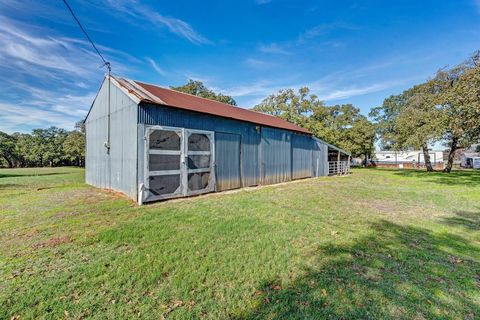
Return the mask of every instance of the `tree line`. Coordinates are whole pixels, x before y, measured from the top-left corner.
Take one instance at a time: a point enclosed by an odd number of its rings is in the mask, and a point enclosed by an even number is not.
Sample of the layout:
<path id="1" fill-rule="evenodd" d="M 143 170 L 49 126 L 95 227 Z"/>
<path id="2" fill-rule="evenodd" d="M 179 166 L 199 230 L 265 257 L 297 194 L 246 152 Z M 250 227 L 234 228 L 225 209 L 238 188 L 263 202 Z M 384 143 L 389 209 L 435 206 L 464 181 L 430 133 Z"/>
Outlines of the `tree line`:
<path id="1" fill-rule="evenodd" d="M 75 124 L 75 129 L 71 131 L 55 127 L 51 127 L 46 129 L 35 129 L 30 133 L 22 133 L 16 132 L 12 134 L 8 134 L 0 131 L 0 166 L 12 168 L 17 167 L 70 166 L 84 166 L 85 160 L 85 129 L 82 121 Z"/>
<path id="2" fill-rule="evenodd" d="M 480 132 L 480 51 L 476 51 L 470 58 L 456 66 L 439 70 L 434 77 L 412 87 L 397 95 L 393 95 L 385 99 L 381 106 L 372 108 L 368 118 L 360 113 L 360 109 L 350 104 L 333 105 L 328 106 L 306 87 L 298 89 L 283 89 L 263 99 L 253 110 L 273 115 L 308 129 L 316 136 L 351 153 L 353 157 L 371 158 L 376 140 L 379 139 L 381 147 L 388 150 L 406 150 L 421 149 L 424 155 L 426 170 L 434 171 L 429 155 L 429 146 L 440 141 L 447 145 L 449 152 L 447 164 L 444 171 L 451 172 L 455 151 L 479 142 Z M 85 156 L 85 130 L 83 122 L 78 122 L 72 132 L 54 127 L 46 129 L 35 129 L 30 133 L 18 133 L 8 134 L 0 131 L 0 166 L 15 167 L 73 165 L 83 167 Z M 185 85 L 171 88 L 175 90 L 237 106 L 233 97 L 212 91 L 200 81 L 189 80 Z"/>

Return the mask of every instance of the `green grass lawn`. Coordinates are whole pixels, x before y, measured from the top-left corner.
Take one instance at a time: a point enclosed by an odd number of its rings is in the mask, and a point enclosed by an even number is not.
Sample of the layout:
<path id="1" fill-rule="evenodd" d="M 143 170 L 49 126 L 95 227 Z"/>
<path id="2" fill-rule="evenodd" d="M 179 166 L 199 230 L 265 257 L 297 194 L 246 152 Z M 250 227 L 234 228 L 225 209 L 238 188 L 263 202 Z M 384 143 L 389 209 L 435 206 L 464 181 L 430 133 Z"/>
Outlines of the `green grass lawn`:
<path id="1" fill-rule="evenodd" d="M 367 169 L 356 169 L 350 176 L 311 179 L 280 185 L 153 204 L 139 207 L 129 200 L 83 184 L 84 170 L 71 168 L 0 170 L 0 320 L 18 316 L 22 319 L 118 319 L 122 318 L 171 319 L 480 319 L 480 172 L 466 171 L 449 174 Z"/>

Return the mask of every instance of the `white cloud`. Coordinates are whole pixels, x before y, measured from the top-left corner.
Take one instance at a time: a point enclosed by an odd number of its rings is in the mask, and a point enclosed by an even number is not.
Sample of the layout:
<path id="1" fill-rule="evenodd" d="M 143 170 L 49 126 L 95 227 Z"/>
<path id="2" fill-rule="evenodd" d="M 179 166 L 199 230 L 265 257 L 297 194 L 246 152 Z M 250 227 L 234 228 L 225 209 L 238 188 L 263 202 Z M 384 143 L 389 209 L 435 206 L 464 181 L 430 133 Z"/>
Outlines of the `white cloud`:
<path id="1" fill-rule="evenodd" d="M 16 131 L 31 131 L 27 128 L 33 128 L 55 126 L 67 129 L 73 129 L 74 123 L 83 118 L 66 115 L 56 110 L 51 110 L 30 105 L 24 105 L 5 103 L 0 103 L 0 112 L 2 113 L 0 125 L 0 130 L 8 133 L 12 133 Z"/>
<path id="2" fill-rule="evenodd" d="M 324 88 L 321 90 L 316 90 L 314 86 L 310 87 L 313 91 L 321 91 L 317 95 L 320 100 L 326 101 L 350 98 L 367 94 L 384 90 L 395 86 L 399 84 L 398 82 L 385 82 L 383 83 L 376 83 L 371 85 L 360 87 L 351 87 L 329 90 L 328 88 Z"/>
<path id="3" fill-rule="evenodd" d="M 257 69 L 265 69 L 274 66 L 274 63 L 267 61 L 262 60 L 254 58 L 247 58 L 246 60 L 245 58 L 245 63 L 250 67 Z"/>
<path id="4" fill-rule="evenodd" d="M 322 36 L 327 34 L 335 30 L 346 30 L 353 31 L 361 29 L 361 27 L 357 25 L 352 24 L 339 21 L 338 22 L 326 23 L 319 24 L 301 33 L 297 40 L 297 45 L 305 42 L 308 40 Z"/>
<path id="5" fill-rule="evenodd" d="M 159 13 L 154 9 L 146 5 L 141 4 L 134 0 L 125 0 L 121 1 L 117 0 L 106 0 L 110 7 L 121 13 L 135 18 L 138 20 L 145 21 L 145 19 L 153 25 L 160 27 L 166 27 L 171 32 L 190 41 L 190 42 L 198 45 L 203 44 L 210 44 L 211 41 L 199 33 L 188 23 L 180 19 L 163 15 Z"/>
<path id="6" fill-rule="evenodd" d="M 90 80 L 96 75 L 101 74 L 101 60 L 92 50 L 89 42 L 83 40 L 54 35 L 46 36 L 44 34 L 53 34 L 50 30 L 32 28 L 4 16 L 0 16 L 1 23 L 0 28 L 0 71 L 4 70 L 13 73 L 23 72 L 31 77 L 56 79 L 60 79 L 66 76 Z M 111 55 L 133 63 L 138 63 L 136 59 L 123 52 L 103 46 L 98 43 L 97 47 L 103 52 L 106 59 L 110 61 L 115 72 L 124 72 L 128 69 L 116 58 L 109 57 Z"/>
<path id="7" fill-rule="evenodd" d="M 155 71 L 159 74 L 163 76 L 166 76 L 168 73 L 158 66 L 156 62 L 152 59 L 147 57 L 146 59 L 150 64 Z"/>
<path id="8" fill-rule="evenodd" d="M 271 43 L 269 44 L 263 44 L 258 47 L 259 51 L 270 54 L 280 54 L 287 55 L 292 54 L 284 48 L 279 45 L 280 44 L 275 43 Z"/>
<path id="9" fill-rule="evenodd" d="M 87 77 L 90 70 L 77 63 L 81 58 L 84 63 L 86 59 L 90 64 L 97 60 L 92 54 L 80 51 L 73 48 L 73 44 L 67 40 L 59 38 L 46 38 L 33 36 L 17 29 L 15 25 L 3 23 L 0 26 L 0 66 L 11 68 L 17 67 L 21 69 L 30 68 L 40 68 L 55 72 L 69 73 L 81 77 Z M 4 21 L 9 21 L 4 17 L 0 17 Z"/>
<path id="10" fill-rule="evenodd" d="M 13 102 L 0 101 L 0 130 L 8 132 L 18 131 L 24 128 L 55 126 L 61 127 L 67 129 L 72 129 L 75 122 L 83 119 L 86 115 L 92 102 L 95 97 L 96 92 L 88 92 L 83 95 L 77 95 L 69 93 L 58 92 L 46 89 L 42 89 L 36 86 L 10 81 L 10 87 L 15 88 L 16 92 L 20 94 L 21 98 L 17 99 Z"/>
<path id="11" fill-rule="evenodd" d="M 73 128 L 74 123 L 85 116 L 93 100 L 100 81 L 103 77 L 104 71 L 101 67 L 101 60 L 92 50 L 89 43 L 83 40 L 64 37 L 48 29 L 27 25 L 0 15 L 0 83 L 0 130 L 9 132 L 53 125 L 68 129 Z M 132 64 L 138 63 L 136 59 L 120 51 L 102 46 L 98 44 L 99 49 L 108 57 L 110 53 Z M 112 62 L 115 72 L 126 72 L 127 68 L 115 58 Z"/>
<path id="12" fill-rule="evenodd" d="M 250 84 L 235 86 L 228 88 L 220 88 L 212 86 L 212 89 L 221 93 L 235 97 L 254 96 L 260 96 L 265 97 L 270 94 L 276 92 L 282 88 L 281 86 L 277 86 L 272 83 L 268 81 L 259 81 Z"/>

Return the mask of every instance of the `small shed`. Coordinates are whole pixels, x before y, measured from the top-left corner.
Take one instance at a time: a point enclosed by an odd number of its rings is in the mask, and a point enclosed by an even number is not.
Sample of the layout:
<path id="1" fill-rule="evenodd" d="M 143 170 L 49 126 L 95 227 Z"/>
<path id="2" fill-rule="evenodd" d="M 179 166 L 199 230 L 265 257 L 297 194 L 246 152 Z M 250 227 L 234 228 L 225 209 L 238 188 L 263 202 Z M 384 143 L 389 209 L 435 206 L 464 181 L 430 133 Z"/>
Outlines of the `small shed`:
<path id="1" fill-rule="evenodd" d="M 277 117 L 210 100 L 141 82 L 112 76 L 105 78 L 86 118 L 86 182 L 94 186 L 122 192 L 139 203 L 253 186 L 285 182 L 297 179 L 347 173 L 349 168 L 349 157 L 348 153 L 315 137 L 307 130 Z"/>

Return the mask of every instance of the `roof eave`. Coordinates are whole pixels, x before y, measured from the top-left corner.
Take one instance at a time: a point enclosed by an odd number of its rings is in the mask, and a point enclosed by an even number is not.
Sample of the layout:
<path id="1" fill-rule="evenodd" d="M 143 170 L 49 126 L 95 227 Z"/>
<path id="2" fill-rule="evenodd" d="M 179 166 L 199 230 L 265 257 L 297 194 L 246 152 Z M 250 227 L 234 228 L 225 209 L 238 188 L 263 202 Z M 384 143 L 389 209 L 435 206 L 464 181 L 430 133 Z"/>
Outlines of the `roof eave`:
<path id="1" fill-rule="evenodd" d="M 217 117 L 239 121 L 261 126 L 277 129 L 284 130 L 306 135 L 313 136 L 313 133 L 305 129 L 303 130 L 298 130 L 292 129 L 282 128 L 275 126 L 244 120 L 238 119 L 233 117 L 229 117 L 197 111 L 186 108 L 182 108 L 181 106 L 172 106 L 165 103 L 159 103 L 154 101 L 144 100 L 139 102 L 140 106 L 142 104 L 147 104 L 166 107 L 174 109 L 181 109 L 186 111 L 200 114 L 204 113 L 212 116 Z"/>

